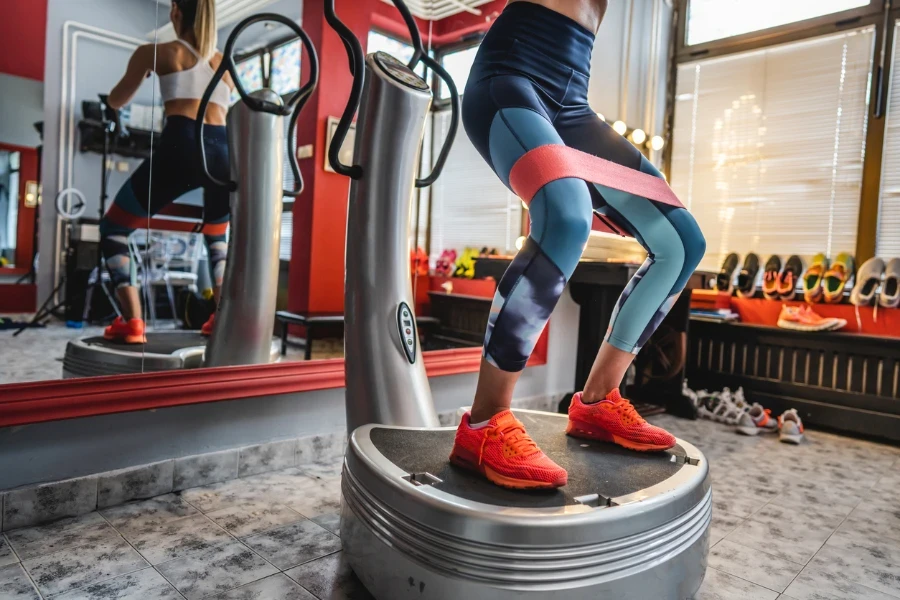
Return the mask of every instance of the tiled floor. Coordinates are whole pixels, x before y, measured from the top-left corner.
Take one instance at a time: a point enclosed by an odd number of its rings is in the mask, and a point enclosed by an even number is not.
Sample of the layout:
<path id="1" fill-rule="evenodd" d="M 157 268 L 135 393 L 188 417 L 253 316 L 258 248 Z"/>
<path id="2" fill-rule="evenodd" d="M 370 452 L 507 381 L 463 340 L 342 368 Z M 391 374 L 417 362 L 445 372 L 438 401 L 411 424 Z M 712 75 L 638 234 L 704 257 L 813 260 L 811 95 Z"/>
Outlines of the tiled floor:
<path id="1" fill-rule="evenodd" d="M 338 531 L 339 464 L 278 471 L 120 506 L 45 526 L 11 531 L 0 537 L 0 599 L 139 600 L 215 598 L 237 600 L 368 600 L 368 596 L 343 561 Z M 900 449 L 812 431 L 801 448 L 781 444 L 773 437 L 744 438 L 715 423 L 684 421 L 661 415 L 653 420 L 700 447 L 711 461 L 714 483 L 714 515 L 708 573 L 697 600 L 900 600 L 900 514 L 895 499 L 900 493 Z"/>

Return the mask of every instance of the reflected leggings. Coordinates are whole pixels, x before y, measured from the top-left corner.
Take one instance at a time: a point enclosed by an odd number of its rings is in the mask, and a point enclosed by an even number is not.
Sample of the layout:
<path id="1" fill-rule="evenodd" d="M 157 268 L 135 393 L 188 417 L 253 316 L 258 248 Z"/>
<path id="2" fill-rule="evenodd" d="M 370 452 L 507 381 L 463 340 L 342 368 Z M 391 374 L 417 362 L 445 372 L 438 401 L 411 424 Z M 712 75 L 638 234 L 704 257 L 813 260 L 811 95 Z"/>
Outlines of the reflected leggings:
<path id="1" fill-rule="evenodd" d="M 228 191 L 217 187 L 205 186 L 195 142 L 195 120 L 181 116 L 173 116 L 168 119 L 152 158 L 146 159 L 123 185 L 100 224 L 101 248 L 112 280 L 116 286 L 136 285 L 136 268 L 132 263 L 127 240 L 134 230 L 133 217 L 146 218 L 157 214 L 164 208 L 186 193 L 204 187 L 204 222 L 208 224 L 228 223 L 230 212 Z M 205 125 L 204 137 L 209 173 L 220 179 L 228 179 L 230 172 L 226 127 Z M 227 235 L 205 235 L 212 280 L 217 287 L 222 285 L 227 254 Z"/>
<path id="2" fill-rule="evenodd" d="M 648 252 L 648 257 L 618 299 L 605 340 L 625 352 L 637 353 L 665 317 L 705 252 L 705 240 L 690 212 L 573 177 L 551 182 L 539 191 L 530 204 L 531 231 L 527 240 L 500 281 L 493 302 L 484 344 L 484 357 L 497 368 L 510 372 L 522 370 L 584 250 L 596 211 L 634 237 Z M 662 176 L 640 151 L 599 118 L 588 104 L 588 84 L 594 35 L 571 19 L 530 1 L 509 4 L 489 30 L 478 52 L 464 93 L 463 122 L 470 140 L 508 188 L 511 167 L 528 151 L 546 144 L 563 144 L 657 177 Z"/>

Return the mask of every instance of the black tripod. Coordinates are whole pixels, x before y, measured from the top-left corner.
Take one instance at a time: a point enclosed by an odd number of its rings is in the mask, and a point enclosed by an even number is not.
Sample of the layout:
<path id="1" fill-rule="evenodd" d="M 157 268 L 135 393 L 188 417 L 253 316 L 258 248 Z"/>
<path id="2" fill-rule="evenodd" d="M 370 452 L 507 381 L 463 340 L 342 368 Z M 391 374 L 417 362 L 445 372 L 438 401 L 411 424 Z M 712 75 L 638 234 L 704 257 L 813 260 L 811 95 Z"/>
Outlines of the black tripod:
<path id="1" fill-rule="evenodd" d="M 108 191 L 109 171 L 107 167 L 110 151 L 111 139 L 117 142 L 121 132 L 121 128 L 118 111 L 107 106 L 107 95 L 100 95 L 101 105 L 100 118 L 92 123 L 100 127 L 103 134 L 103 139 L 101 169 L 101 182 L 99 210 L 99 217 L 101 221 L 106 212 L 106 203 L 108 199 Z M 91 310 L 94 291 L 99 287 L 106 296 L 117 315 L 121 316 L 117 303 L 112 295 L 103 283 L 103 258 L 102 253 L 98 247 L 96 265 L 89 278 L 88 286 L 81 292 L 84 297 L 84 307 L 82 315 L 82 322 L 87 321 Z M 17 336 L 29 327 L 43 326 L 43 320 L 53 315 L 68 302 L 72 301 L 72 297 L 57 302 L 51 306 L 51 303 L 65 284 L 67 277 L 65 273 L 60 276 L 59 281 L 32 319 L 17 330 L 12 336 Z"/>

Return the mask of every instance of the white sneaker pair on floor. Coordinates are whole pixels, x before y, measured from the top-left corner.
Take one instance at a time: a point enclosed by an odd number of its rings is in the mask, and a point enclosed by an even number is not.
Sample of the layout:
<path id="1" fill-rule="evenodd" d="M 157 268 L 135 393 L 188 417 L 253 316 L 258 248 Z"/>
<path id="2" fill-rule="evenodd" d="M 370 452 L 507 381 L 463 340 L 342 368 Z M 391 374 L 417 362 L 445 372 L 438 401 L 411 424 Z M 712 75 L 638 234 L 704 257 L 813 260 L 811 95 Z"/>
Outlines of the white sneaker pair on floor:
<path id="1" fill-rule="evenodd" d="M 762 407 L 759 403 L 754 403 L 749 410 L 742 415 L 736 427 L 736 431 L 741 434 L 754 436 L 762 432 L 778 432 L 780 441 L 786 443 L 799 444 L 803 441 L 804 433 L 804 427 L 796 409 L 789 409 L 776 419 L 771 416 L 771 411 Z"/>

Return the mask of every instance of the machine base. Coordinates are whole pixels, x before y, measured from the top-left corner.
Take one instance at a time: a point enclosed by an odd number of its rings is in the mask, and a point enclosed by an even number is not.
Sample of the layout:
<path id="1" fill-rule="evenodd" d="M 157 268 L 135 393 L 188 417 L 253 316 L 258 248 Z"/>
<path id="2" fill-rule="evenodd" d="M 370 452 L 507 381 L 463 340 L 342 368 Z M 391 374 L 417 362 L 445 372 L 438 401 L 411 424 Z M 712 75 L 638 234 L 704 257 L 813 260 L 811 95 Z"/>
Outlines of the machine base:
<path id="1" fill-rule="evenodd" d="M 79 339 L 68 342 L 63 362 L 63 379 L 98 376 L 199 368 L 203 366 L 204 355 L 208 338 L 195 331 L 163 331 L 147 333 L 147 343 L 134 345 L 107 340 L 100 336 Z M 272 341 L 270 362 L 277 362 L 280 358 L 280 348 L 278 342 Z"/>
<path id="2" fill-rule="evenodd" d="M 510 600 L 517 598 L 572 600 L 688 600 L 701 586 L 706 569 L 712 497 L 706 460 L 696 448 L 682 440 L 672 452 L 645 454 L 626 452 L 612 445 L 571 439 L 564 434 L 566 416 L 532 411 L 515 411 L 542 449 L 570 472 L 570 485 L 554 491 L 520 492 L 500 489 L 471 473 L 448 465 L 447 458 L 453 440 L 454 428 L 433 430 L 364 426 L 352 434 L 344 466 L 341 532 L 345 556 L 361 581 L 378 600 Z"/>

